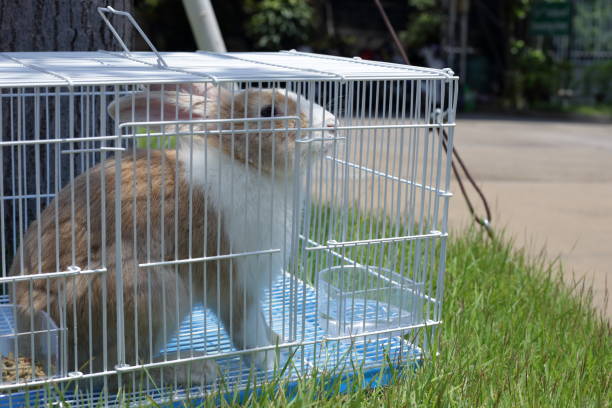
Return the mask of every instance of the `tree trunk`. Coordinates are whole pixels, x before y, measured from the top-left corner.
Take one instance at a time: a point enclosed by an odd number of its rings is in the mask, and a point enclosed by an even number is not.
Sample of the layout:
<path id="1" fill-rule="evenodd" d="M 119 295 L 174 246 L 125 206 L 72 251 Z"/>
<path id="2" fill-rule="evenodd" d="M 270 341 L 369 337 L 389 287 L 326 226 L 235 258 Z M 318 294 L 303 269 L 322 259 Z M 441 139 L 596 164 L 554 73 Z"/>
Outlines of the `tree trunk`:
<path id="1" fill-rule="evenodd" d="M 97 7 L 109 5 L 116 9 L 132 12 L 134 0 L 0 0 L 0 52 L 33 51 L 78 51 L 119 50 L 120 46 L 97 12 Z M 70 179 L 86 169 L 100 155 L 92 155 L 88 162 L 81 156 L 70 161 L 69 155 L 56 155 L 55 147 L 44 145 L 38 147 L 28 146 L 2 146 L 0 156 L 2 163 L 0 198 L 3 214 L 0 231 L 2 242 L 1 276 L 5 276 L 10 266 L 12 258 L 27 227 L 50 201 L 57 190 L 68 183 Z M 28 140 L 87 135 L 93 135 L 100 130 L 99 116 L 81 120 L 80 113 L 86 99 L 77 95 L 71 99 L 67 96 L 62 96 L 57 111 L 53 94 L 59 91 L 65 94 L 71 91 L 66 87 L 38 88 L 42 94 L 49 92 L 50 96 L 32 96 L 35 90 L 31 88 L 0 88 L 1 141 Z M 133 45 L 133 31 L 127 17 L 107 15 L 128 47 Z M 74 119 L 69 121 L 69 106 L 71 102 L 74 110 Z M 78 87 L 72 90 L 77 93 L 85 89 Z M 35 116 L 35 105 L 39 106 L 39 114 Z M 59 117 L 59 126 L 56 130 L 56 117 Z M 63 148 L 78 148 L 69 144 Z M 59 169 L 59 175 L 55 172 L 56 165 Z"/>
<path id="2" fill-rule="evenodd" d="M 0 50 L 4 52 L 11 51 L 94 51 L 99 49 L 108 50 L 119 50 L 119 45 L 98 14 L 97 7 L 109 5 L 118 10 L 133 12 L 133 0 L 46 0 L 42 1 L 26 0 L 1 0 L 0 5 Z M 128 46 L 132 43 L 132 31 L 131 26 L 125 17 L 111 15 L 109 18 Z"/>

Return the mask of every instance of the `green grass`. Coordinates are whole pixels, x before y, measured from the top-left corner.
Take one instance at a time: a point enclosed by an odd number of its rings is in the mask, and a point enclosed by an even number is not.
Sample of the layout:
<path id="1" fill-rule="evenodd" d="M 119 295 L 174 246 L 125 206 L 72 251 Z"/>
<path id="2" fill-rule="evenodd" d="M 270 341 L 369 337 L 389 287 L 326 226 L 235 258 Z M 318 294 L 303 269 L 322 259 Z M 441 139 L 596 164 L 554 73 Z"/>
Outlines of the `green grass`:
<path id="1" fill-rule="evenodd" d="M 589 308 L 590 294 L 580 286 L 569 288 L 561 283 L 558 265 L 548 263 L 544 257 L 529 258 L 523 250 L 515 248 L 509 240 L 502 238 L 500 243 L 491 243 L 479 232 L 470 230 L 449 240 L 445 300 L 438 355 L 427 361 L 421 369 L 398 377 L 395 384 L 371 390 L 355 389 L 345 395 L 334 392 L 334 386 L 327 393 L 320 378 L 300 382 L 293 398 L 289 398 L 273 384 L 258 395 L 253 395 L 243 404 L 250 406 L 384 407 L 441 406 L 473 407 L 482 406 L 515 407 L 606 407 L 612 404 L 611 380 L 612 372 L 612 332 L 610 325 Z"/>
<path id="2" fill-rule="evenodd" d="M 586 116 L 603 118 L 612 119 L 612 105 L 601 104 L 601 105 L 592 106 L 588 105 L 580 105 L 575 107 L 570 111 L 572 111 L 578 114 Z"/>
<path id="3" fill-rule="evenodd" d="M 574 115 L 587 119 L 606 120 L 612 120 L 612 104 L 608 103 L 602 103 L 593 105 L 585 104 L 572 104 L 564 105 L 558 102 L 550 103 L 552 102 L 541 102 L 532 104 L 531 109 L 537 112 L 550 113 L 556 113 Z"/>
<path id="4" fill-rule="evenodd" d="M 313 377 L 300 381 L 290 396 L 286 393 L 281 380 L 264 386 L 261 392 L 251 394 L 241 405 L 251 407 L 541 407 L 608 407 L 612 405 L 612 327 L 589 307 L 590 293 L 580 285 L 569 287 L 561 283 L 559 265 L 547 261 L 544 257 L 530 257 L 504 236 L 492 244 L 480 231 L 470 230 L 452 235 L 448 242 L 447 273 L 442 327 L 437 352 L 416 371 L 395 372 L 392 385 L 371 389 L 363 389 L 356 384 L 348 393 L 339 393 L 339 383 L 332 380 L 334 373 L 318 373 Z M 237 400 L 220 400 L 214 396 L 206 402 L 205 406 L 238 406 Z"/>
<path id="5" fill-rule="evenodd" d="M 529 256 L 504 235 L 492 242 L 478 230 L 469 230 L 452 234 L 448 241 L 444 305 L 437 352 L 417 370 L 399 373 L 391 385 L 372 389 L 355 388 L 344 394 L 338 392 L 339 383 L 331 381 L 333 373 L 317 373 L 314 377 L 300 381 L 291 397 L 286 394 L 281 380 L 264 386 L 262 390 L 243 401 L 243 406 L 280 407 L 359 407 L 363 406 L 382 407 L 490 407 L 612 407 L 612 327 L 590 307 L 590 293 L 581 285 L 569 287 L 561 282 L 561 266 L 541 256 Z M 407 245 L 398 249 L 396 244 L 379 247 L 358 248 L 345 255 L 366 264 L 381 264 L 398 272 L 398 258 L 410 259 L 420 251 L 435 250 L 434 246 L 417 249 Z M 370 228 L 387 231 L 384 235 L 399 235 L 410 232 L 386 219 L 349 213 L 346 240 L 365 238 Z M 319 218 L 311 220 L 312 234 L 324 243 L 325 231 L 338 231 L 340 219 L 329 219 L 330 208 L 322 208 Z M 315 270 L 323 260 L 307 259 L 307 269 L 300 272 L 306 280 L 312 280 L 310 269 Z M 215 406 L 218 400 L 213 397 L 205 405 Z M 237 401 L 222 401 L 222 405 L 235 405 Z"/>

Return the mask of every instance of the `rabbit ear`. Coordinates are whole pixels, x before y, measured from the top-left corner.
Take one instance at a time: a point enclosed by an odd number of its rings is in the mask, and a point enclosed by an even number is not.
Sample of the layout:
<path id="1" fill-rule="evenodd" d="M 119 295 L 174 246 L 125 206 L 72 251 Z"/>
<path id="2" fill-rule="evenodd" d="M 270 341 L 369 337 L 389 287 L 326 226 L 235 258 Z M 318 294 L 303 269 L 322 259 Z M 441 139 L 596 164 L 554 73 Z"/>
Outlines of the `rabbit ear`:
<path id="1" fill-rule="evenodd" d="M 156 91 L 148 91 L 124 96 L 110 103 L 107 109 L 109 115 L 117 122 L 121 123 L 133 121 L 142 122 L 148 121 L 200 119 L 211 115 L 211 113 L 216 112 L 215 103 L 215 99 L 206 98 L 194 94 L 168 91 L 164 92 Z"/>

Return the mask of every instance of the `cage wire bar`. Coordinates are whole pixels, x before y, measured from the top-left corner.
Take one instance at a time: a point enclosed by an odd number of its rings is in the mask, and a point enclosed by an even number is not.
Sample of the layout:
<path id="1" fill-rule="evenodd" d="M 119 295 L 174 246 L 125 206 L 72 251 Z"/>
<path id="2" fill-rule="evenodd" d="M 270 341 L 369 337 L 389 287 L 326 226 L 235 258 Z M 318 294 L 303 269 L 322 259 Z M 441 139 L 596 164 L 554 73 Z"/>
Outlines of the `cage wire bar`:
<path id="1" fill-rule="evenodd" d="M 152 399 L 159 402 L 246 390 L 280 376 L 289 384 L 320 370 L 350 380 L 356 366 L 369 379 L 388 380 L 389 366 L 416 367 L 431 352 L 441 320 L 452 151 L 458 82 L 451 71 L 295 52 L 259 53 L 96 52 L 0 53 L 0 159 L 3 164 L 0 180 L 0 230 L 1 258 L 0 349 L 3 361 L 0 406 L 23 406 L 35 401 L 65 401 L 75 405 L 119 404 Z M 444 153 L 441 129 L 447 130 L 449 150 Z"/>

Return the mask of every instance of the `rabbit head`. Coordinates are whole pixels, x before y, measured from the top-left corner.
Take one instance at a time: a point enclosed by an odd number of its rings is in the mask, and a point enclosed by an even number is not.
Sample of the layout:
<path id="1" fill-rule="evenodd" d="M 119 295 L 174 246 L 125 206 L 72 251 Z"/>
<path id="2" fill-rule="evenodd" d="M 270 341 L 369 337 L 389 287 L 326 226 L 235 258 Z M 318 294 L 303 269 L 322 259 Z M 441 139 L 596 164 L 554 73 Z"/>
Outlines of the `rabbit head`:
<path id="1" fill-rule="evenodd" d="M 120 118 L 118 122 L 133 121 L 177 121 L 207 119 L 212 121 L 205 123 L 166 125 L 166 134 L 177 134 L 177 149 L 196 147 L 206 144 L 217 148 L 235 160 L 245 163 L 259 171 L 277 174 L 290 173 L 312 154 L 330 150 L 337 139 L 335 130 L 337 123 L 335 116 L 320 105 L 286 89 L 252 88 L 234 90 L 210 84 L 183 84 L 179 85 L 151 86 L 147 91 L 124 96 L 109 105 L 108 112 L 115 119 Z M 185 137 L 193 134 L 193 139 Z"/>

